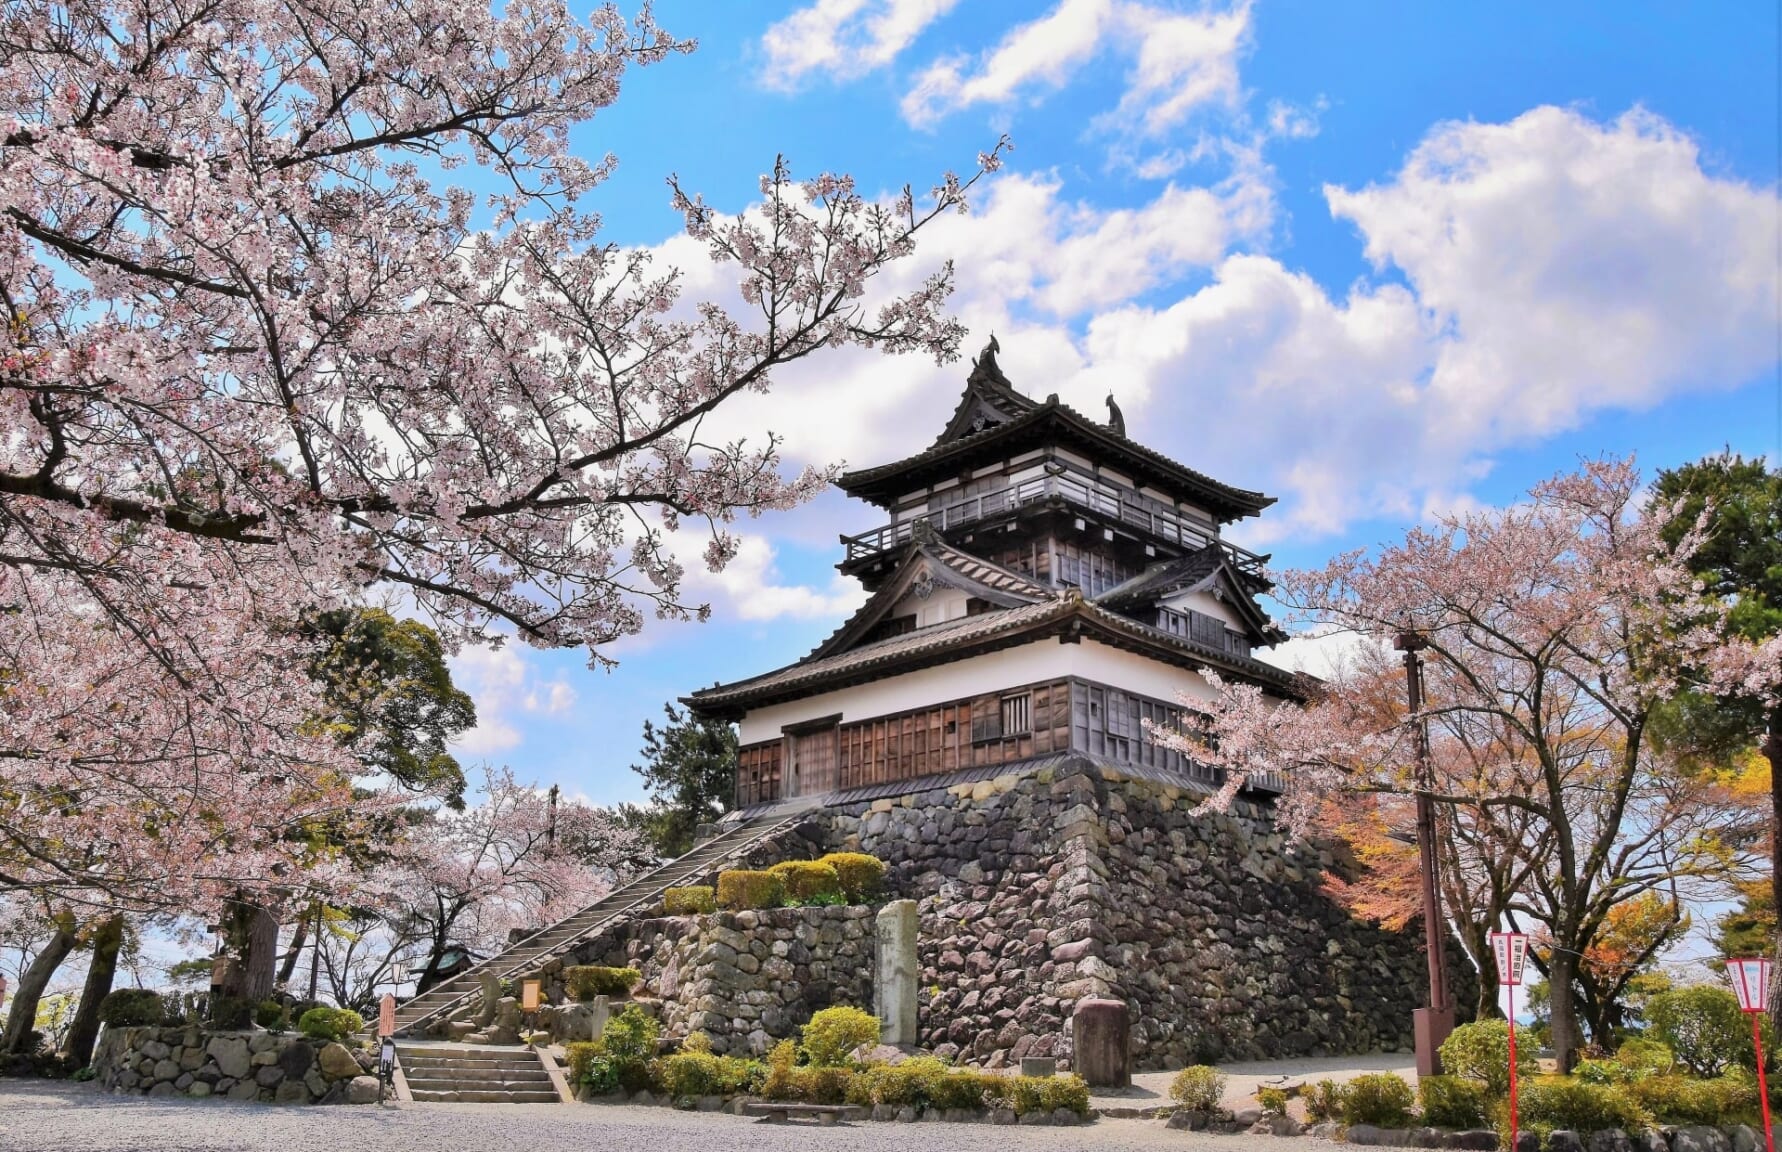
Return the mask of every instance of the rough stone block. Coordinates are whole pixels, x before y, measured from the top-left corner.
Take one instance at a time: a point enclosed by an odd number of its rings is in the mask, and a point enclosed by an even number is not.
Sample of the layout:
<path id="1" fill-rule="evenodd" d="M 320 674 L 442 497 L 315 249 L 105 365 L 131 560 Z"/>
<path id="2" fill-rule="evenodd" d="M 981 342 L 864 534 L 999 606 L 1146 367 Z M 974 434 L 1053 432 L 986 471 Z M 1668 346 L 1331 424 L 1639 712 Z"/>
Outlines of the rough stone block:
<path id="1" fill-rule="evenodd" d="M 1028 1056 L 1020 1058 L 1020 1074 L 1025 1077 L 1052 1077 L 1056 1075 L 1057 1067 L 1056 1057 L 1040 1057 Z"/>
<path id="2" fill-rule="evenodd" d="M 1085 999 L 1078 1002 L 1072 1016 L 1074 1044 L 1074 1069 L 1089 1085 L 1099 1087 L 1126 1087 L 1131 1085 L 1132 1066 L 1131 1028 L 1126 1004 L 1120 1000 Z"/>
<path id="3" fill-rule="evenodd" d="M 920 922 L 917 904 L 911 899 L 890 902 L 878 913 L 875 924 L 876 930 L 874 998 L 875 1010 L 881 1021 L 881 1042 L 893 1045 L 913 1045 L 918 1043 L 917 982 L 921 972 L 917 943 Z"/>
<path id="4" fill-rule="evenodd" d="M 250 1067 L 250 1053 L 246 1039 L 239 1036 L 216 1036 L 211 1039 L 205 1049 L 209 1057 L 214 1060 L 223 1075 L 239 1079 L 248 1074 Z"/>
<path id="5" fill-rule="evenodd" d="M 318 1054 L 317 1063 L 323 1076 L 331 1080 L 354 1077 L 362 1073 L 359 1065 L 350 1050 L 338 1042 L 325 1045 Z"/>
<path id="6" fill-rule="evenodd" d="M 348 1082 L 345 1101 L 349 1104 L 369 1104 L 378 1102 L 380 1084 L 375 1076 L 359 1075 Z"/>

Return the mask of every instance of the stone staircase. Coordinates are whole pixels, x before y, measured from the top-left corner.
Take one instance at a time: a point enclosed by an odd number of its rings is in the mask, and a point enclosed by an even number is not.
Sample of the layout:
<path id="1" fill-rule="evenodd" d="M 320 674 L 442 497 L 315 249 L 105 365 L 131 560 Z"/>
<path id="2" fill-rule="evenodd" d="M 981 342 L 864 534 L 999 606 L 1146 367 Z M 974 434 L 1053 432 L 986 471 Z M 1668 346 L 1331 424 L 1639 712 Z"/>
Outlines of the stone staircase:
<path id="1" fill-rule="evenodd" d="M 558 1103 L 561 1099 L 558 1088 L 538 1053 L 530 1048 L 479 1048 L 454 1045 L 397 1045 L 397 1065 L 405 1080 L 410 1098 L 417 1102 L 515 1103 Z"/>
<path id="2" fill-rule="evenodd" d="M 739 822 L 696 847 L 691 852 L 635 878 L 592 905 L 544 929 L 397 1007 L 394 1035 L 398 1038 L 420 1038 L 429 1027 L 452 1017 L 479 1001 L 482 975 L 487 972 L 505 981 L 535 974 L 546 960 L 569 953 L 576 945 L 616 923 L 659 904 L 667 888 L 691 884 L 725 866 L 766 839 L 797 826 L 816 803 L 810 802 L 793 807 L 780 807 Z"/>

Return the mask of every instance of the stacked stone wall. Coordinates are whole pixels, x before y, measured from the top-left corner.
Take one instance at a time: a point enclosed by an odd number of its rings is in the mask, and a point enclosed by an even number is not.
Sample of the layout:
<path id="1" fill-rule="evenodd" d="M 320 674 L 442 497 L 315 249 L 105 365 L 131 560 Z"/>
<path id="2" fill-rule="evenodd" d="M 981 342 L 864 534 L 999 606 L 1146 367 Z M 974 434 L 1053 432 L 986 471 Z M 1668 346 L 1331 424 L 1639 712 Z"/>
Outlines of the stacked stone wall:
<path id="1" fill-rule="evenodd" d="M 868 851 L 887 861 L 895 892 L 919 900 L 922 977 L 918 1025 L 923 1046 L 964 1062 L 999 1068 L 1030 1054 L 1071 1058 L 1067 1022 L 1076 1001 L 1089 996 L 1124 999 L 1132 1012 L 1135 1057 L 1140 1067 L 1171 1068 L 1194 1062 L 1409 1049 L 1412 1010 L 1425 983 L 1420 932 L 1392 933 L 1355 919 L 1321 890 L 1322 875 L 1335 861 L 1315 848 L 1288 846 L 1267 807 L 1239 799 L 1224 815 L 1200 809 L 1199 793 L 1119 774 L 1079 759 L 1050 768 L 828 810 L 827 846 Z M 1464 964 L 1456 999 L 1471 1004 Z"/>
<path id="2" fill-rule="evenodd" d="M 871 1009 L 873 1002 L 873 909 L 864 906 L 791 908 L 652 919 L 624 923 L 578 947 L 574 962 L 635 967 L 643 976 L 635 997 L 647 1001 L 664 1026 L 664 1039 L 675 1043 L 692 1031 L 705 1031 L 718 1054 L 763 1054 L 779 1039 L 794 1038 L 815 1011 L 840 1003 Z"/>
<path id="3" fill-rule="evenodd" d="M 296 1034 L 212 1031 L 196 1026 L 107 1027 L 92 1059 L 96 1082 L 115 1093 L 155 1096 L 224 1097 L 231 1100 L 285 1103 L 369 1103 L 377 1101 L 378 1089 L 371 1056 L 337 1043 L 318 1043 Z"/>

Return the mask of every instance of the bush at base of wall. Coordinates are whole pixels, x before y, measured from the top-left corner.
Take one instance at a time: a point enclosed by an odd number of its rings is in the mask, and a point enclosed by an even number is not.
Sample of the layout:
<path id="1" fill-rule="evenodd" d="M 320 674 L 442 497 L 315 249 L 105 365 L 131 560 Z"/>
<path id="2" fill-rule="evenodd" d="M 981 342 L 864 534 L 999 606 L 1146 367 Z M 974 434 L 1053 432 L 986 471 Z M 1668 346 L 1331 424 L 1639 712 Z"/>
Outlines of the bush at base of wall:
<path id="1" fill-rule="evenodd" d="M 590 965 L 569 966 L 562 971 L 566 994 L 573 1000 L 586 1002 L 598 996 L 621 997 L 629 994 L 641 980 L 641 974 L 637 968 Z"/>
<path id="2" fill-rule="evenodd" d="M 768 909 L 783 905 L 785 897 L 785 888 L 781 877 L 766 871 L 730 870 L 719 873 L 717 889 L 717 903 L 722 908 L 735 911 Z"/>

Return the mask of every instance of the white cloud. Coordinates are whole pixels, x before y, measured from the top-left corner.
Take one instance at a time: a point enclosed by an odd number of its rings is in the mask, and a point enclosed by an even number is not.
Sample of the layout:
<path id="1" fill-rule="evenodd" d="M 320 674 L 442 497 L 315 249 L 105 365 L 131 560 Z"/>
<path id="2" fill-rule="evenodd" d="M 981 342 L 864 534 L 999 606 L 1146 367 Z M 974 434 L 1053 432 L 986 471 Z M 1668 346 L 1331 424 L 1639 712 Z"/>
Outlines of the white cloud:
<path id="1" fill-rule="evenodd" d="M 517 724 L 521 716 L 562 716 L 570 713 L 578 699 L 575 690 L 565 678 L 542 678 L 528 650 L 511 643 L 498 648 L 488 645 L 466 645 L 448 661 L 455 684 L 470 695 L 476 704 L 478 723 L 453 742 L 456 749 L 473 756 L 486 756 L 512 749 L 524 740 Z"/>
<path id="2" fill-rule="evenodd" d="M 1248 3 L 1188 12 L 1140 3 L 1120 3 L 1113 0 L 1061 0 L 1047 15 L 1011 29 L 995 47 L 978 56 L 958 54 L 936 60 L 920 74 L 901 104 L 904 117 L 911 125 L 930 126 L 950 114 L 978 104 L 1006 105 L 1024 97 L 1035 98 L 1064 85 L 1080 67 L 1106 49 L 1133 58 L 1121 101 L 1097 126 L 1153 138 L 1177 128 L 1194 110 L 1214 104 L 1236 108 L 1241 99 L 1237 61 L 1246 45 L 1250 24 Z"/>
<path id="3" fill-rule="evenodd" d="M 761 40 L 768 59 L 762 77 L 771 88 L 794 89 L 813 72 L 823 72 L 837 79 L 849 79 L 889 64 L 931 24 L 949 11 L 958 0 L 817 0 L 771 26 Z"/>
<path id="4" fill-rule="evenodd" d="M 1365 652 L 1369 645 L 1378 643 L 1352 631 L 1328 629 L 1303 633 L 1269 649 L 1258 651 L 1259 659 L 1292 672 L 1304 673 L 1326 680 L 1333 679 L 1339 671 L 1352 663 Z"/>
<path id="5" fill-rule="evenodd" d="M 714 602 L 714 612 L 726 617 L 760 622 L 784 618 L 813 619 L 844 616 L 863 604 L 867 595 L 857 582 L 835 573 L 823 588 L 785 582 L 776 562 L 776 551 L 765 537 L 750 533 L 737 534 L 738 552 L 720 573 L 711 573 L 700 559 L 707 539 L 691 531 L 669 536 L 669 543 L 685 564 L 684 600 Z"/>

